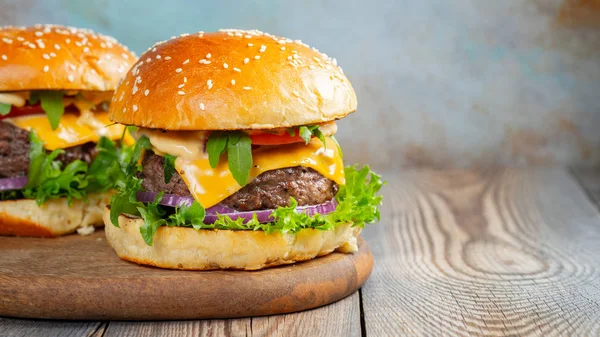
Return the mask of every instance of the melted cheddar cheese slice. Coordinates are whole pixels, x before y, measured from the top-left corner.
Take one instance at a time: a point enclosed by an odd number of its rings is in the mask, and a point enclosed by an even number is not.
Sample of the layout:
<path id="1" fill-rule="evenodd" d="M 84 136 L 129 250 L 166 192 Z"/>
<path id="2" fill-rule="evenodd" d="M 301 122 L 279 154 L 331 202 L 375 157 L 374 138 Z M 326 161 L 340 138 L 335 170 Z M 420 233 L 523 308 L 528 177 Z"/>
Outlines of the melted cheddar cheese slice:
<path id="1" fill-rule="evenodd" d="M 51 150 L 68 148 L 90 142 L 98 142 L 102 135 L 112 140 L 119 140 L 123 134 L 124 126 L 119 124 L 113 124 L 108 118 L 108 112 L 97 112 L 93 113 L 88 111 L 81 113 L 65 113 L 61 118 L 59 126 L 53 131 L 45 114 L 24 116 L 3 120 L 28 131 L 33 130 L 42 141 L 46 149 Z M 134 140 L 131 136 L 126 135 L 124 143 L 128 144 L 132 144 Z"/>
<path id="2" fill-rule="evenodd" d="M 307 145 L 303 143 L 275 146 L 261 147 L 253 151 L 253 167 L 250 172 L 249 182 L 264 172 L 282 168 L 300 166 L 312 168 L 320 173 L 325 177 L 332 180 L 341 185 L 345 184 L 344 172 L 342 158 L 337 146 L 328 136 L 326 140 L 327 144 L 326 150 L 320 140 L 313 138 Z M 225 154 L 216 168 L 212 169 L 207 158 L 189 160 L 179 156 L 175 162 L 175 168 L 182 177 L 195 199 L 207 208 L 215 205 L 242 188 L 235 180 L 229 170 Z"/>

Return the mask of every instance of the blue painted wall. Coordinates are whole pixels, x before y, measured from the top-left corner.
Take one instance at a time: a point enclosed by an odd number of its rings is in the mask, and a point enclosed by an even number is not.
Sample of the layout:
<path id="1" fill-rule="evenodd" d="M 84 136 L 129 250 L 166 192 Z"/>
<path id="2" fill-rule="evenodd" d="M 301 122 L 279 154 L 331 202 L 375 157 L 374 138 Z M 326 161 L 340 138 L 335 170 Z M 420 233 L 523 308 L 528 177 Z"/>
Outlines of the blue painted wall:
<path id="1" fill-rule="evenodd" d="M 340 123 L 340 136 L 348 161 L 368 161 L 379 167 L 395 167 L 416 165 L 437 166 L 467 166 L 544 164 L 598 165 L 600 161 L 600 25 L 579 24 L 576 17 L 567 24 L 557 18 L 566 6 L 559 0 L 515 0 L 493 1 L 459 0 L 371 0 L 312 0 L 200 1 L 182 0 L 160 1 L 88 0 L 0 0 L 0 24 L 58 23 L 90 28 L 115 37 L 140 54 L 156 41 L 186 32 L 209 31 L 221 28 L 255 28 L 306 42 L 335 57 L 353 83 L 359 98 L 359 111 Z"/>

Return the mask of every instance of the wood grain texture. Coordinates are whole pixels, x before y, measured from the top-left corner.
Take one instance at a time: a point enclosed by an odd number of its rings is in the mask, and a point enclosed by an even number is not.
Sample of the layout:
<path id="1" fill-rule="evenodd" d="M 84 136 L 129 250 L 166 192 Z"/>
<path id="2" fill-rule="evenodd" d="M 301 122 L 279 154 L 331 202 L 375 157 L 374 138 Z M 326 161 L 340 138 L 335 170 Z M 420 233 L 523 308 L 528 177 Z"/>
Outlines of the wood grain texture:
<path id="1" fill-rule="evenodd" d="M 380 225 L 368 227 L 364 235 L 372 244 L 375 261 L 373 274 L 362 290 L 367 336 L 427 335 L 482 336 L 600 336 L 600 213 L 566 169 L 517 169 L 480 172 L 415 172 L 386 176 L 389 181 Z"/>
<path id="2" fill-rule="evenodd" d="M 341 299 L 355 292 L 364 282 L 371 272 L 373 260 L 368 244 L 359 239 L 359 251 L 353 254 L 335 253 L 306 262 L 253 272 L 235 271 L 206 271 L 202 272 L 169 270 L 141 266 L 119 259 L 102 237 L 104 232 L 100 231 L 90 236 L 84 237 L 74 235 L 52 239 L 0 237 L 0 315 L 15 317 L 98 320 L 154 320 L 245 317 L 286 313 L 315 308 Z"/>
<path id="3" fill-rule="evenodd" d="M 360 324 L 359 293 L 356 293 L 330 305 L 306 311 L 295 313 L 262 317 L 223 320 L 183 321 L 139 322 L 111 322 L 103 337 L 141 337 L 164 336 L 176 337 L 209 336 L 252 336 L 256 337 L 267 336 L 345 336 L 349 337 L 360 336 L 361 331 Z"/>
<path id="4" fill-rule="evenodd" d="M 59 321 L 39 320 L 0 318 L 0 336 L 3 337 L 84 337 L 95 336 L 95 332 L 101 327 L 103 323 L 97 322 L 71 322 Z"/>

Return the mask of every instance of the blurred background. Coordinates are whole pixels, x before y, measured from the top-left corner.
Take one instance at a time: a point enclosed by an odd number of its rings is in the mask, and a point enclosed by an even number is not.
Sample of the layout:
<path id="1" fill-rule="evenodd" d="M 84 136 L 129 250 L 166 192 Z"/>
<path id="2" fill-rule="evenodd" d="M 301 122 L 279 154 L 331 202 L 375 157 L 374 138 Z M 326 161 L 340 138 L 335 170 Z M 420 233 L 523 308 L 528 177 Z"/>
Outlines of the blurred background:
<path id="1" fill-rule="evenodd" d="M 368 163 L 379 169 L 407 167 L 483 167 L 496 164 L 520 166 L 527 165 L 595 166 L 600 164 L 600 0 L 513 0 L 491 1 L 461 0 L 302 0 L 208 1 L 174 0 L 167 1 L 79 0 L 0 0 L 0 25 L 28 25 L 36 23 L 56 23 L 88 28 L 113 36 L 140 54 L 155 42 L 186 32 L 209 31 L 225 28 L 257 29 L 303 41 L 336 58 L 352 82 L 359 98 L 359 111 L 339 123 L 339 139 L 345 150 L 346 161 Z"/>

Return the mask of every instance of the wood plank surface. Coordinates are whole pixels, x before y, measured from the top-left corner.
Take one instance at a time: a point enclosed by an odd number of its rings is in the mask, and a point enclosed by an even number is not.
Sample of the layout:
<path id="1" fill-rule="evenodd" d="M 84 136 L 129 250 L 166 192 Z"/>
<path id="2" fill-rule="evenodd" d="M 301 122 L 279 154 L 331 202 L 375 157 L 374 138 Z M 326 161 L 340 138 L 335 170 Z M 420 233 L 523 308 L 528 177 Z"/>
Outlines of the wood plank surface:
<path id="1" fill-rule="evenodd" d="M 579 168 L 571 170 L 571 171 L 575 176 L 578 181 L 586 191 L 590 197 L 596 204 L 600 205 L 600 168 Z"/>
<path id="2" fill-rule="evenodd" d="M 20 319 L 4 318 L 0 317 L 0 337 L 82 337 L 95 336 L 95 333 L 101 328 L 104 323 L 96 322 L 74 322 L 60 321 L 42 320 Z"/>
<path id="3" fill-rule="evenodd" d="M 222 320 L 184 321 L 136 322 L 111 322 L 103 337 L 141 337 L 164 336 L 176 337 L 209 336 L 280 336 L 284 337 L 291 336 L 360 336 L 361 332 L 360 321 L 359 294 L 357 292 L 342 300 L 330 305 L 315 309 L 297 313 L 250 318 Z"/>
<path id="4" fill-rule="evenodd" d="M 367 336 L 428 335 L 485 336 L 600 336 L 600 214 L 570 173 L 561 169 L 510 169 L 476 172 L 409 172 L 394 176 L 388 175 L 381 224 L 369 227 L 363 235 L 371 245 L 375 258 L 374 270 L 362 291 Z"/>

